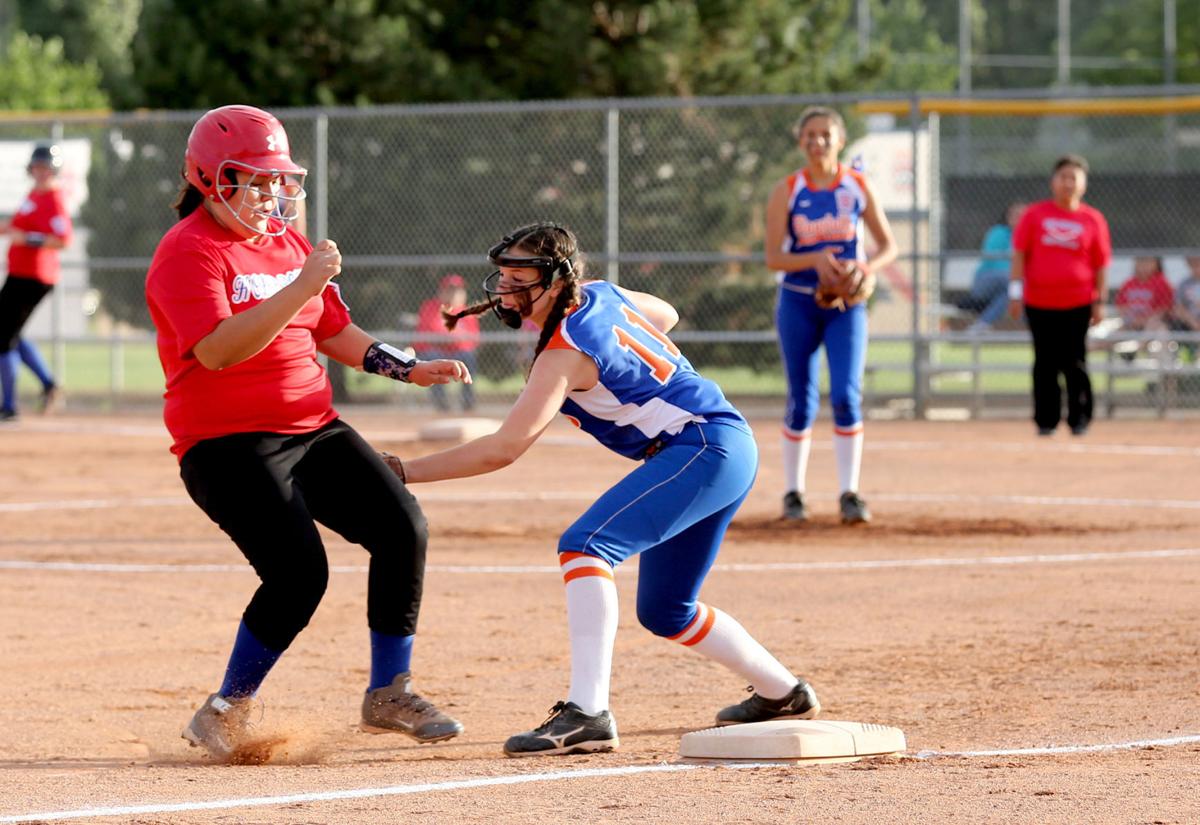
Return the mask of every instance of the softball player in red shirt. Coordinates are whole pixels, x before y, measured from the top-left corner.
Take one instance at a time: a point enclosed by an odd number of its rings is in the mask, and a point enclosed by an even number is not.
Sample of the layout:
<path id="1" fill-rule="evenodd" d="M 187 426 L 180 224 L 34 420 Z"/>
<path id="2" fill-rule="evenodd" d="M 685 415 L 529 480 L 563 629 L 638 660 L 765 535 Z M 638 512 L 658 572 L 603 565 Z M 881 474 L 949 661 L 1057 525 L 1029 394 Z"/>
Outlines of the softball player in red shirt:
<path id="1" fill-rule="evenodd" d="M 471 379 L 458 360 L 419 361 L 375 340 L 353 324 L 333 278 L 341 272 L 341 253 L 330 239 L 313 246 L 288 225 L 303 192 L 304 170 L 292 160 L 283 126 L 270 114 L 248 106 L 227 106 L 207 112 L 193 127 L 187 146 L 183 185 L 175 205 L 181 219 L 159 243 L 146 279 L 146 293 L 166 380 L 164 415 L 185 485 L 193 500 L 232 538 L 262 580 L 243 615 L 221 687 L 204 702 L 182 735 L 217 758 L 229 758 L 244 739 L 253 697 L 276 661 L 310 620 L 326 588 L 329 563 L 315 523 L 323 524 L 370 553 L 367 614 L 371 646 L 371 675 L 362 707 L 362 728 L 375 732 L 400 731 L 424 743 L 448 739 L 461 732 L 461 725 L 411 690 L 409 666 L 421 597 L 428 527 L 417 502 L 372 449 L 332 408 L 332 388 L 317 353 L 357 368 L 423 386 Z"/>
<path id="2" fill-rule="evenodd" d="M 4 400 L 0 408 L 0 421 L 17 419 L 16 382 L 18 363 L 23 362 L 35 373 L 42 385 L 42 412 L 50 412 L 58 398 L 58 388 L 47 366 L 32 343 L 21 337 L 21 331 L 38 305 L 57 283 L 60 274 L 59 251 L 71 242 L 72 224 L 56 179 L 63 162 L 57 145 L 38 145 L 33 151 L 27 170 L 34 181 L 34 187 L 3 231 L 9 235 L 8 276 L 0 292 L 0 385 Z"/>

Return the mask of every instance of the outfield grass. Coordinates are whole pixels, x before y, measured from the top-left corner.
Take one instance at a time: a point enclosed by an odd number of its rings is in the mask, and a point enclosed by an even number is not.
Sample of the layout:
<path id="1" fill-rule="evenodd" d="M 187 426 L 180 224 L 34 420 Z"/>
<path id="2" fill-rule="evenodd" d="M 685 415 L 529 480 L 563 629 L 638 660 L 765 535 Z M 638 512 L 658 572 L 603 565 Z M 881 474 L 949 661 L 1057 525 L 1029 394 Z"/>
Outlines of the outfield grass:
<path id="1" fill-rule="evenodd" d="M 106 343 L 65 343 L 62 354 L 65 367 L 57 377 L 68 392 L 91 396 L 160 396 L 165 385 L 153 343 L 136 342 L 113 345 Z M 865 381 L 868 394 L 901 395 L 913 393 L 912 346 L 909 342 L 872 342 L 868 352 L 868 374 Z M 979 344 L 978 361 L 985 366 L 1004 366 L 1006 370 L 981 373 L 980 383 L 983 393 L 1027 393 L 1032 353 L 1027 345 L 999 344 Z M 786 390 L 781 366 L 776 361 L 759 370 L 741 366 L 701 365 L 701 371 L 733 396 L 783 396 Z M 961 365 L 967 369 L 976 357 L 970 344 L 935 343 L 931 353 L 932 362 L 942 367 Z M 395 391 L 384 378 L 351 372 L 347 379 L 349 391 L 357 398 L 385 397 Z M 477 391 L 481 396 L 512 397 L 520 391 L 525 378 L 517 372 L 501 379 L 477 376 Z M 940 373 L 931 379 L 933 393 L 961 394 L 972 392 L 973 384 L 971 372 Z M 1145 392 L 1148 377 L 1130 376 L 1117 378 L 1114 385 L 1119 393 Z M 22 368 L 18 387 L 23 395 L 35 396 L 39 388 L 32 374 Z M 53 364 L 58 357 L 51 347 L 43 345 L 43 355 Z M 822 369 L 821 390 L 827 390 L 827 376 Z M 1102 363 L 1103 353 L 1094 353 L 1092 361 Z"/>

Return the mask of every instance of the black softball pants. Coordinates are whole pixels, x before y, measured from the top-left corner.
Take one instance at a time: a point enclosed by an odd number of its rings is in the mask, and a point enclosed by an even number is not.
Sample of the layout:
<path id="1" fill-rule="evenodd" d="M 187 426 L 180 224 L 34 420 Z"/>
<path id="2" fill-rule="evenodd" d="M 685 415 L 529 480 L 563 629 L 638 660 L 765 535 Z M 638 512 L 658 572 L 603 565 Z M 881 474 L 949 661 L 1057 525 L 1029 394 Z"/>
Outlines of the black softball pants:
<path id="1" fill-rule="evenodd" d="M 1039 428 L 1055 428 L 1060 423 L 1062 412 L 1062 392 L 1058 376 L 1063 374 L 1066 386 L 1068 427 L 1087 426 L 1093 416 L 1093 393 L 1087 369 L 1086 339 L 1091 317 L 1091 305 L 1061 310 L 1024 307 L 1033 340 L 1034 360 L 1032 371 L 1034 412 L 1034 421 Z"/>
<path id="2" fill-rule="evenodd" d="M 9 274 L 0 290 L 0 354 L 4 354 L 17 347 L 21 332 L 35 309 L 46 295 L 53 289 L 52 285 L 45 284 L 31 277 L 16 276 Z"/>
<path id="3" fill-rule="evenodd" d="M 370 553 L 367 606 L 368 627 L 390 636 L 415 634 L 421 600 L 428 531 L 419 503 L 366 442 L 349 425 L 337 420 L 313 432 L 299 435 L 267 433 L 236 434 L 200 442 L 186 452 L 181 463 L 181 476 L 192 499 L 233 539 L 262 581 L 242 616 L 247 627 L 265 647 L 283 652 L 311 619 L 328 583 L 328 559 L 315 522 L 319 522 Z"/>

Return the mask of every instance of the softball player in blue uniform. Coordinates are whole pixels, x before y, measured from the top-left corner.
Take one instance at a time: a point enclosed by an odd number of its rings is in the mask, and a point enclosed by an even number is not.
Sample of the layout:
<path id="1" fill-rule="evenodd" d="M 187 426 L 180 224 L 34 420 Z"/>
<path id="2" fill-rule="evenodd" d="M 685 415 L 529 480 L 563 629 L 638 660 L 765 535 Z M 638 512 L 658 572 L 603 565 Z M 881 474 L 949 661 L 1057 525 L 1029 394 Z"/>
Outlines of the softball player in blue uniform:
<path id="1" fill-rule="evenodd" d="M 613 750 L 618 744 L 617 728 L 608 707 L 611 659 L 617 624 L 617 598 L 612 568 L 641 553 L 637 601 L 638 619 L 649 631 L 689 647 L 727 666 L 754 686 L 754 696 L 717 713 L 717 725 L 815 716 L 820 707 L 812 688 L 782 665 L 730 616 L 697 600 L 702 583 L 714 561 L 729 522 L 751 488 L 757 469 L 757 449 L 749 426 L 716 385 L 700 376 L 665 334 L 679 320 L 672 306 L 654 296 L 627 291 L 602 281 L 585 282 L 573 233 L 557 224 L 540 223 L 518 229 L 490 250 L 489 257 L 499 268 L 484 284 L 492 299 L 461 314 L 492 309 L 511 327 L 530 320 L 542 330 L 526 386 L 498 432 L 454 448 L 402 463 L 389 456 L 393 469 L 410 483 L 471 476 L 506 467 L 527 450 L 560 411 L 605 446 L 641 464 L 606 493 L 563 533 L 558 549 L 567 597 L 572 662 L 569 693 L 541 726 L 508 739 L 504 751 L 511 756 L 544 755 Z"/>
<path id="2" fill-rule="evenodd" d="M 830 286 L 850 276 L 855 265 L 865 278 L 895 259 L 898 250 L 887 220 L 863 175 L 837 160 L 847 138 L 844 122 L 837 112 L 822 106 L 804 110 L 793 131 L 807 159 L 807 166 L 777 183 L 769 198 L 766 214 L 765 253 L 767 266 L 780 272 L 776 324 L 787 377 L 788 395 L 782 439 L 785 480 L 784 518 L 801 521 L 808 519 L 804 495 L 812 427 L 819 407 L 818 350 L 824 343 L 830 376 L 830 399 L 834 420 L 834 449 L 841 491 L 839 506 L 843 523 L 868 522 L 871 513 L 858 493 L 863 437 L 861 402 L 867 343 L 867 307 L 865 302 L 826 309 L 817 304 L 815 296 L 819 286 Z M 864 223 L 877 247 L 868 259 L 861 236 Z"/>

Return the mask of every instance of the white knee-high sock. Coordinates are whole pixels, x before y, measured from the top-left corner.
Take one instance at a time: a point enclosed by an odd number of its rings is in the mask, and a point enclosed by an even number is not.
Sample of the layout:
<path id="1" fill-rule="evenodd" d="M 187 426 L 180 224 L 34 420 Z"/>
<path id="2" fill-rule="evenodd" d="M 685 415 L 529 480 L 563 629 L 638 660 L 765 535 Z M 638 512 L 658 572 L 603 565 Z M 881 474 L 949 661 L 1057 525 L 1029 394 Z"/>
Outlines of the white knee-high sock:
<path id="1" fill-rule="evenodd" d="M 797 433 L 784 427 L 782 438 L 782 445 L 783 465 L 785 484 L 785 492 L 795 491 L 801 494 L 805 492 L 807 468 L 811 449 L 811 428 Z"/>
<path id="2" fill-rule="evenodd" d="M 586 713 L 595 714 L 609 707 L 612 654 L 618 622 L 618 602 L 612 568 L 602 559 L 580 553 L 568 552 L 559 554 L 566 594 L 571 656 L 571 676 L 567 701 L 575 703 Z"/>
<path id="3" fill-rule="evenodd" d="M 849 428 L 834 428 L 833 444 L 841 492 L 857 492 L 859 483 L 863 443 L 863 427 L 861 423 Z"/>
<path id="4" fill-rule="evenodd" d="M 722 664 L 749 682 L 758 694 L 769 699 L 778 699 L 787 695 L 800 681 L 755 639 L 734 619 L 720 610 L 698 602 L 698 611 L 694 620 L 680 633 L 670 638 Z"/>

